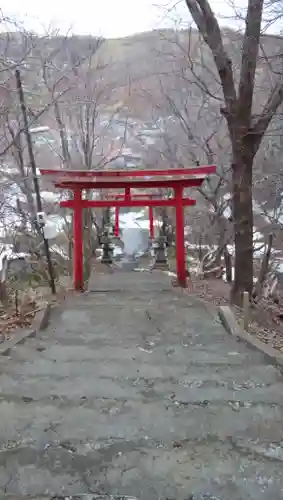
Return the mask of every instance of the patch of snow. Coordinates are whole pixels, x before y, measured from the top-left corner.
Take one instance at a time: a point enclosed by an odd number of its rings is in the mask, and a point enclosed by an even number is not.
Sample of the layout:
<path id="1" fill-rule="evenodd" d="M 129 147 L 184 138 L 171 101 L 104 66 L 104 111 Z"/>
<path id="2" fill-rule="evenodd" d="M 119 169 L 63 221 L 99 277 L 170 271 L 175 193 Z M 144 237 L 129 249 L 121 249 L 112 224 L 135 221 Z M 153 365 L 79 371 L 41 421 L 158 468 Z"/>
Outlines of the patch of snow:
<path id="1" fill-rule="evenodd" d="M 272 220 L 275 220 L 283 224 L 283 211 L 281 216 L 280 214 L 279 216 L 278 212 L 281 213 L 280 210 L 275 214 L 274 211 L 268 212 L 268 215 L 265 214 L 263 209 L 253 198 L 253 212 L 258 215 L 261 215 L 264 220 L 269 224 L 270 224 Z M 227 206 L 225 208 L 223 212 L 223 216 L 228 219 L 233 216 L 232 215 L 232 211 L 231 207 L 232 197 L 231 193 L 225 193 L 223 197 L 223 202 L 227 202 Z M 211 212 L 214 209 L 210 209 Z"/>
<path id="2" fill-rule="evenodd" d="M 124 253 L 127 255 L 131 255 L 139 253 L 142 254 L 145 252 L 148 247 L 149 229 L 149 222 L 148 217 L 144 219 L 145 215 L 145 210 L 141 210 L 140 212 L 130 212 L 123 214 L 119 217 L 120 226 L 123 230 L 122 240 L 124 244 Z M 154 221 L 155 226 L 158 221 Z"/>
<path id="3" fill-rule="evenodd" d="M 57 245 L 54 245 L 50 246 L 50 251 L 56 253 L 65 259 L 69 259 L 68 253 L 61 248 L 61 247 Z"/>
<path id="4" fill-rule="evenodd" d="M 149 231 L 149 220 L 144 219 L 142 220 L 130 220 L 121 224 L 120 225 L 121 228 L 125 230 L 125 229 L 134 228 L 140 228 L 140 229 Z M 154 221 L 154 225 L 157 226 L 159 222 L 155 221 Z"/>
<path id="5" fill-rule="evenodd" d="M 279 259 L 275 264 L 276 271 L 281 274 L 283 274 L 283 259 Z"/>
<path id="6" fill-rule="evenodd" d="M 124 228 L 123 233 L 121 238 L 124 244 L 124 253 L 127 255 L 132 255 L 138 252 L 143 252 L 147 249 L 148 245 L 148 234 L 145 235 L 142 227 L 137 222 L 131 221 Z"/>
<path id="7" fill-rule="evenodd" d="M 218 247 L 215 245 L 201 245 L 201 249 L 203 249 L 209 251 L 213 251 L 217 250 Z M 185 242 L 185 245 L 188 250 L 199 249 L 199 245 L 198 244 L 194 244 L 187 242 Z"/>
<path id="8" fill-rule="evenodd" d="M 235 254 L 235 249 L 234 245 L 227 245 L 227 249 L 230 254 L 233 255 Z"/>
<path id="9" fill-rule="evenodd" d="M 32 134 L 34 134 L 46 132 L 50 130 L 51 129 L 47 126 L 40 126 L 36 127 L 33 127 L 29 128 L 29 132 Z"/>
<path id="10" fill-rule="evenodd" d="M 115 245 L 113 249 L 113 256 L 116 257 L 116 256 L 123 255 L 123 251 L 120 247 Z"/>
<path id="11" fill-rule="evenodd" d="M 61 196 L 59 193 L 55 193 L 51 191 L 41 191 L 41 198 L 45 201 L 55 203 L 61 200 Z M 34 197 L 36 196 L 34 195 L 33 195 Z"/>
<path id="12" fill-rule="evenodd" d="M 263 234 L 256 230 L 255 230 L 253 234 L 253 241 L 255 242 L 262 241 L 264 238 Z"/>
<path id="13" fill-rule="evenodd" d="M 232 281 L 234 280 L 235 274 L 235 269 L 233 266 L 231 271 L 232 277 Z M 227 279 L 226 272 L 225 270 L 222 277 L 223 281 L 227 282 Z"/>
<path id="14" fill-rule="evenodd" d="M 232 211 L 230 206 L 228 206 L 224 209 L 223 214 L 223 216 L 228 219 L 232 217 Z"/>
<path id="15" fill-rule="evenodd" d="M 13 245 L 11 244 L 5 244 L 1 243 L 0 246 L 0 271 L 2 271 L 3 267 L 3 261 L 6 257 L 8 261 L 20 259 L 25 259 L 30 256 L 29 255 L 29 254 L 21 252 L 17 253 L 13 252 Z"/>
<path id="16" fill-rule="evenodd" d="M 51 214 L 47 216 L 47 220 L 56 225 L 58 231 L 62 231 L 64 229 L 66 222 L 70 224 L 72 220 L 72 216 L 70 215 L 65 216 L 67 217 L 63 217 L 59 215 L 55 214 Z"/>
<path id="17" fill-rule="evenodd" d="M 232 281 L 234 281 L 235 275 L 235 269 L 233 266 L 231 270 L 232 272 Z M 227 282 L 226 272 L 224 271 L 223 275 L 222 277 L 223 281 Z M 256 283 L 257 279 L 255 276 L 253 279 L 253 283 Z"/>

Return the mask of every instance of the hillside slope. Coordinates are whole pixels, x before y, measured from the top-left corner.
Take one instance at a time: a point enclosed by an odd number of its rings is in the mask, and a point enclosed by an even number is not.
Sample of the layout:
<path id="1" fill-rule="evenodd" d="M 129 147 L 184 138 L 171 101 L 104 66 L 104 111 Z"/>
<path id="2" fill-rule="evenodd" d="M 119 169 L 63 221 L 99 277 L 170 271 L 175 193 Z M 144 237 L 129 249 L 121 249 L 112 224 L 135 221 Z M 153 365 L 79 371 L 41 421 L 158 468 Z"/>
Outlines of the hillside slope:
<path id="1" fill-rule="evenodd" d="M 58 36 L 39 38 L 34 35 L 7 33 L 0 33 L 0 52 L 5 63 L 7 58 L 13 61 L 20 61 L 25 53 L 30 66 L 29 76 L 37 82 L 40 77 L 40 66 L 45 58 L 62 71 L 66 71 L 78 60 L 99 45 L 93 63 L 94 67 L 103 67 L 103 77 L 106 85 L 111 84 L 114 91 L 111 100 L 122 101 L 129 112 L 137 117 L 144 118 L 152 116 L 152 103 L 159 108 L 160 114 L 166 114 L 167 110 L 160 91 L 160 81 L 167 91 L 185 92 L 194 96 L 196 79 L 199 78 L 205 82 L 211 92 L 221 96 L 218 80 L 210 52 L 195 30 L 164 30 L 147 32 L 123 38 L 98 41 L 95 37 L 80 36 L 62 37 Z M 254 106 L 260 107 L 270 88 L 273 70 L 282 71 L 283 37 L 269 36 L 262 36 L 257 73 L 257 93 Z M 223 32 L 224 44 L 231 58 L 236 76 L 240 64 L 242 35 L 226 28 Z"/>

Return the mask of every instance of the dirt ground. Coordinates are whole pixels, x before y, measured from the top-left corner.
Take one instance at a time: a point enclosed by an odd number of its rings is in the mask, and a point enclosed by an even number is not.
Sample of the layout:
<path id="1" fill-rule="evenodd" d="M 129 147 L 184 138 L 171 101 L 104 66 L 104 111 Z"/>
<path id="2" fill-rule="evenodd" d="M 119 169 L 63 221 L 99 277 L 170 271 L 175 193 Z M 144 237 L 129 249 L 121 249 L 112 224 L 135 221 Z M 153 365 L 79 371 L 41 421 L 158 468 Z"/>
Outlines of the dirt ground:
<path id="1" fill-rule="evenodd" d="M 280 320 L 280 308 L 271 301 L 262 299 L 258 304 L 253 304 L 250 311 L 250 317 L 249 332 L 257 337 L 263 342 L 270 345 L 278 350 L 283 351 L 283 316 Z M 201 280 L 194 277 L 190 279 L 188 287 L 188 293 L 193 294 L 208 302 L 218 306 L 221 305 L 229 304 L 230 286 L 220 279 Z M 235 306 L 231 306 L 240 324 L 243 320 L 242 310 Z"/>

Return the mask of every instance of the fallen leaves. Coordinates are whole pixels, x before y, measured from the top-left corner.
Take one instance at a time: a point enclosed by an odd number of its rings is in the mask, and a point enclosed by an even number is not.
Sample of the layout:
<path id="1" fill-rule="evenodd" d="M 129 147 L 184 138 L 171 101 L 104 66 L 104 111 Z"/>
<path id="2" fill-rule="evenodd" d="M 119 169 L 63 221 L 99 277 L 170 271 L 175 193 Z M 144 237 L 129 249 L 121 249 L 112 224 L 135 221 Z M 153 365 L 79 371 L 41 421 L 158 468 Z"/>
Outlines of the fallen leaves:
<path id="1" fill-rule="evenodd" d="M 36 311 L 30 311 L 24 315 L 20 314 L 18 315 L 13 311 L 2 311 L 0 314 L 0 343 L 10 337 L 11 332 L 20 328 L 23 329 L 30 327 Z"/>
<path id="2" fill-rule="evenodd" d="M 282 307 L 268 300 L 262 299 L 256 304 L 254 304 L 250 311 L 251 317 L 249 328 L 249 333 L 255 336 L 264 343 L 269 345 L 283 352 L 283 322 L 281 318 Z M 201 280 L 194 277 L 189 280 L 188 292 L 199 297 L 208 303 L 212 303 L 217 306 L 229 304 L 230 288 L 229 284 L 219 279 Z M 231 306 L 240 323 L 243 319 L 243 313 L 241 308 Z"/>
<path id="3" fill-rule="evenodd" d="M 11 336 L 12 332 L 16 331 L 20 329 L 26 329 L 30 327 L 36 313 L 40 308 L 40 304 L 37 297 L 35 292 L 31 289 L 30 293 L 25 292 L 19 295 L 19 302 L 15 305 L 14 301 L 10 300 L 8 305 L 0 307 L 0 333 L 2 342 Z"/>

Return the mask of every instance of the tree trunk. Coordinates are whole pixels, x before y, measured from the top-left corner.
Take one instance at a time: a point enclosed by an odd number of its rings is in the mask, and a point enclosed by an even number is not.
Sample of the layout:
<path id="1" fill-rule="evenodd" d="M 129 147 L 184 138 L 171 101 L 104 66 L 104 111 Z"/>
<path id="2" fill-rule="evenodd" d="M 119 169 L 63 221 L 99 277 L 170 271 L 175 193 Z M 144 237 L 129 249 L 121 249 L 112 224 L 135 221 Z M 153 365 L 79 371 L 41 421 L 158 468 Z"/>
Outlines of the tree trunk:
<path id="1" fill-rule="evenodd" d="M 253 218 L 252 195 L 252 158 L 242 155 L 236 155 L 236 161 L 233 162 L 232 169 L 233 208 L 234 235 L 235 247 L 235 274 L 233 287 L 231 291 L 231 301 L 238 305 L 242 305 L 242 296 L 244 291 L 248 291 L 251 297 L 253 286 Z"/>

